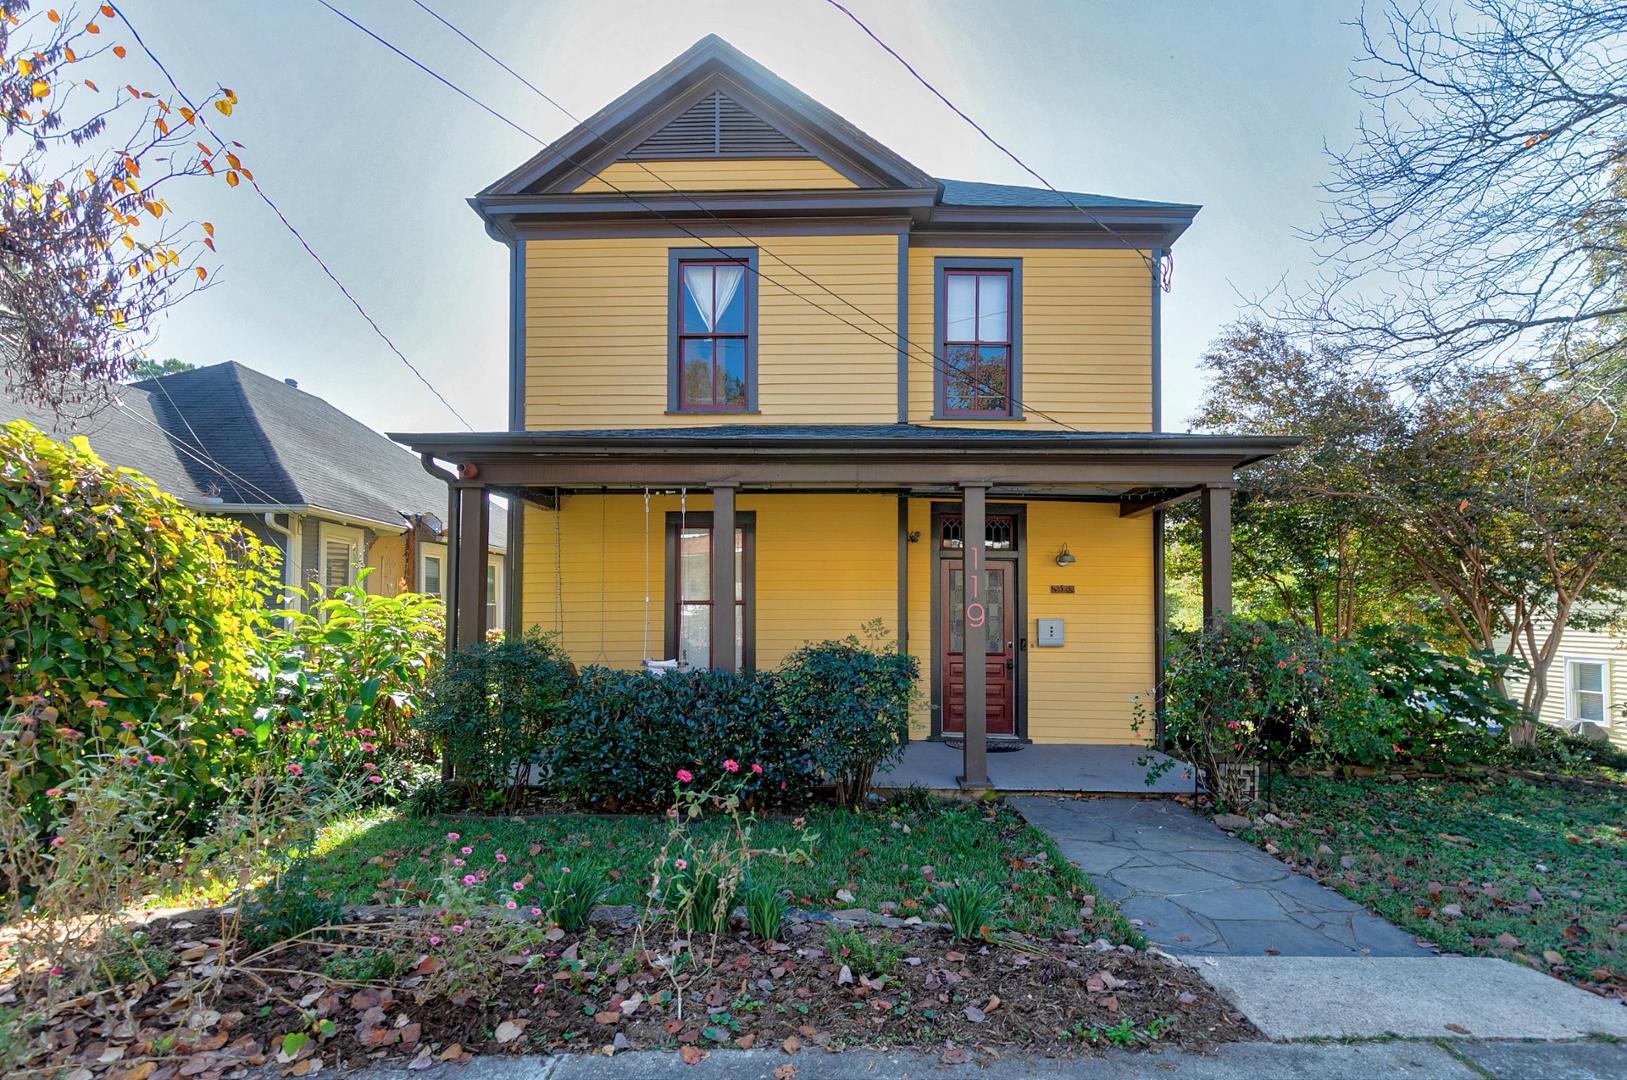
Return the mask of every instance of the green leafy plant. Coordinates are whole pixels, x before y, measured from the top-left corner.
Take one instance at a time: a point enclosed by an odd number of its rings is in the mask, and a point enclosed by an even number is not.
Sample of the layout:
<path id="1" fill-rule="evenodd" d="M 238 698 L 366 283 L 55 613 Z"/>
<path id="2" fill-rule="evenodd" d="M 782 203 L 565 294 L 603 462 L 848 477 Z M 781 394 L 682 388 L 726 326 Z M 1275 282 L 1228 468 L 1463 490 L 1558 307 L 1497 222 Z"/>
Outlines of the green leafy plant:
<path id="1" fill-rule="evenodd" d="M 793 730 L 806 731 L 816 754 L 816 768 L 835 782 L 840 804 L 857 807 L 867 792 L 876 769 L 900 758 L 907 740 L 911 707 L 918 694 L 919 667 L 915 658 L 881 641 L 885 636 L 879 621 L 866 625 L 867 643 L 856 637 L 807 645 L 788 656 L 778 671 L 778 700 L 787 724 Z"/>
<path id="2" fill-rule="evenodd" d="M 542 898 L 541 906 L 546 920 L 568 932 L 577 932 L 587 927 L 593 911 L 602 901 L 609 890 L 609 880 L 605 873 L 595 868 L 582 868 L 560 867 L 542 875 L 537 882 Z"/>
<path id="3" fill-rule="evenodd" d="M 385 949 L 363 948 L 339 950 L 323 960 L 323 973 L 332 981 L 344 983 L 387 983 L 396 977 L 403 965 L 397 956 Z"/>
<path id="4" fill-rule="evenodd" d="M 456 781 L 470 792 L 472 799 L 497 811 L 519 805 L 534 766 L 545 759 L 551 734 L 566 714 L 566 701 L 578 682 L 574 666 L 554 635 L 545 635 L 534 628 L 521 638 L 477 643 L 451 656 L 432 687 L 430 708 L 422 714 L 422 726 L 435 747 L 447 757 Z"/>
<path id="5" fill-rule="evenodd" d="M 98 959 L 102 981 L 109 987 L 120 987 L 143 982 L 160 983 L 167 977 L 172 967 L 172 959 L 169 950 L 153 940 L 147 932 L 141 930 L 129 931 L 120 928 L 108 932 L 109 940 Z"/>
<path id="6" fill-rule="evenodd" d="M 953 933 L 957 939 L 968 940 L 985 937 L 992 928 L 1004 895 L 1003 890 L 991 882 L 961 882 L 950 883 L 940 891 L 939 901 L 944 908 Z"/>
<path id="7" fill-rule="evenodd" d="M 464 791 L 455 783 L 437 779 L 419 785 L 401 802 L 401 813 L 410 819 L 420 820 L 463 809 L 465 804 Z"/>
<path id="8" fill-rule="evenodd" d="M 839 931 L 833 928 L 827 932 L 826 947 L 832 957 L 839 958 L 855 973 L 869 975 L 885 975 L 891 973 L 907 952 L 907 947 L 881 934 L 873 941 L 855 928 Z"/>
<path id="9" fill-rule="evenodd" d="M 257 951 L 300 936 L 318 928 L 340 922 L 343 916 L 343 905 L 335 899 L 318 897 L 309 886 L 302 869 L 297 866 L 263 889 L 242 908 L 242 937 L 250 948 Z"/>
<path id="10" fill-rule="evenodd" d="M 748 928 L 752 936 L 764 942 L 777 941 L 781 934 L 788 905 L 788 900 L 783 890 L 766 881 L 748 877 L 739 894 L 745 911 Z"/>

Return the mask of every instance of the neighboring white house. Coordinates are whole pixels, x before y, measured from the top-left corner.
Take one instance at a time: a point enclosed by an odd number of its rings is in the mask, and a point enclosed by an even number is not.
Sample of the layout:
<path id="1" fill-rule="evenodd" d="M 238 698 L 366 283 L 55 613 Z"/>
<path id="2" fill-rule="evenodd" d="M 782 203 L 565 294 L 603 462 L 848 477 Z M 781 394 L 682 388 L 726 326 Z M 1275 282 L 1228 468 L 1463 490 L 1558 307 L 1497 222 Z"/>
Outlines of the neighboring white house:
<path id="1" fill-rule="evenodd" d="M 1627 611 L 1609 625 L 1592 631 L 1570 624 L 1564 629 L 1556 656 L 1549 670 L 1548 692 L 1538 715 L 1543 722 L 1569 730 L 1584 722 L 1605 728 L 1613 742 L 1627 748 Z M 1510 677 L 1510 693 L 1518 699 L 1524 688 L 1524 679 Z M 1537 627 L 1537 640 L 1543 640 L 1548 628 L 1544 625 Z"/>

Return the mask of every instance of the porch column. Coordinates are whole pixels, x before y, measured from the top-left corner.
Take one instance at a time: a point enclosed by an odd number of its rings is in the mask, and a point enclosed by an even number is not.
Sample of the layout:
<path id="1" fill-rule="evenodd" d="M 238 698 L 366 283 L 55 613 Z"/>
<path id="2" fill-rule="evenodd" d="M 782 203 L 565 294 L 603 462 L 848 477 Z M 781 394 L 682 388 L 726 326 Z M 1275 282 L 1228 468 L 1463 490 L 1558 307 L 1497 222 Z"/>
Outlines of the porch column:
<path id="1" fill-rule="evenodd" d="M 1230 614 L 1232 606 L 1231 495 L 1230 487 L 1209 486 L 1202 489 L 1200 510 L 1201 526 L 1201 567 L 1204 623 L 1207 627 L 1214 625 L 1218 617 Z"/>
<path id="2" fill-rule="evenodd" d="M 990 787 L 986 766 L 986 630 L 987 608 L 982 592 L 984 586 L 987 483 L 962 483 L 963 584 L 964 728 L 963 753 L 963 774 L 957 779 L 962 788 L 975 789 Z"/>
<path id="3" fill-rule="evenodd" d="M 712 497 L 711 554 L 712 560 L 711 589 L 711 666 L 714 671 L 736 671 L 735 649 L 736 588 L 735 569 L 735 502 L 736 486 L 733 482 L 710 485 Z"/>
<path id="4" fill-rule="evenodd" d="M 485 486 L 469 485 L 456 488 L 458 511 L 456 519 L 454 597 L 450 607 L 455 613 L 454 646 L 459 649 L 484 640 L 486 627 L 489 498 Z"/>

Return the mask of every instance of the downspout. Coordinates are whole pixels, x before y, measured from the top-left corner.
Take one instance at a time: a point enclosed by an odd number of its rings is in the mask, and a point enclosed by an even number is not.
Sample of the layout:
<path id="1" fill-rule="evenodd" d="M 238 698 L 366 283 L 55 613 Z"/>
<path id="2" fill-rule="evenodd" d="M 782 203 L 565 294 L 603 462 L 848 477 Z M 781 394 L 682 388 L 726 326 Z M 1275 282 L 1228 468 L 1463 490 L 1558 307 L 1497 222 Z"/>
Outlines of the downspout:
<path id="1" fill-rule="evenodd" d="M 285 588 L 292 586 L 293 563 L 292 556 L 293 535 L 291 529 L 277 523 L 275 519 L 275 512 L 267 511 L 263 513 L 263 520 L 268 529 L 283 536 L 284 540 L 282 576 L 282 582 Z"/>

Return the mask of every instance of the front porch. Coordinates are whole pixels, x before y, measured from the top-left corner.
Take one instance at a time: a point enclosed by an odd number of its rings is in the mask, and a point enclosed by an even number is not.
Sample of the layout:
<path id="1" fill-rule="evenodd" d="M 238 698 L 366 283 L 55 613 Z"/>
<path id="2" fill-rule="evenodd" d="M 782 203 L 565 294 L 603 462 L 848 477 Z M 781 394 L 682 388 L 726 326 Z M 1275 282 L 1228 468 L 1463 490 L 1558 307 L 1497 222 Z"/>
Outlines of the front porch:
<path id="1" fill-rule="evenodd" d="M 1135 744 L 1028 744 L 1013 750 L 997 750 L 992 742 L 986 760 L 989 788 L 1004 793 L 1051 793 L 1167 796 L 1192 792 L 1194 786 L 1189 774 L 1183 780 L 1183 767 L 1178 764 L 1149 786 L 1146 782 L 1146 768 L 1137 761 L 1149 754 L 1162 762 L 1167 756 Z M 905 749 L 903 759 L 887 772 L 877 771 L 872 787 L 885 792 L 916 786 L 938 791 L 957 790 L 964 766 L 963 750 L 940 740 L 912 741 Z"/>

